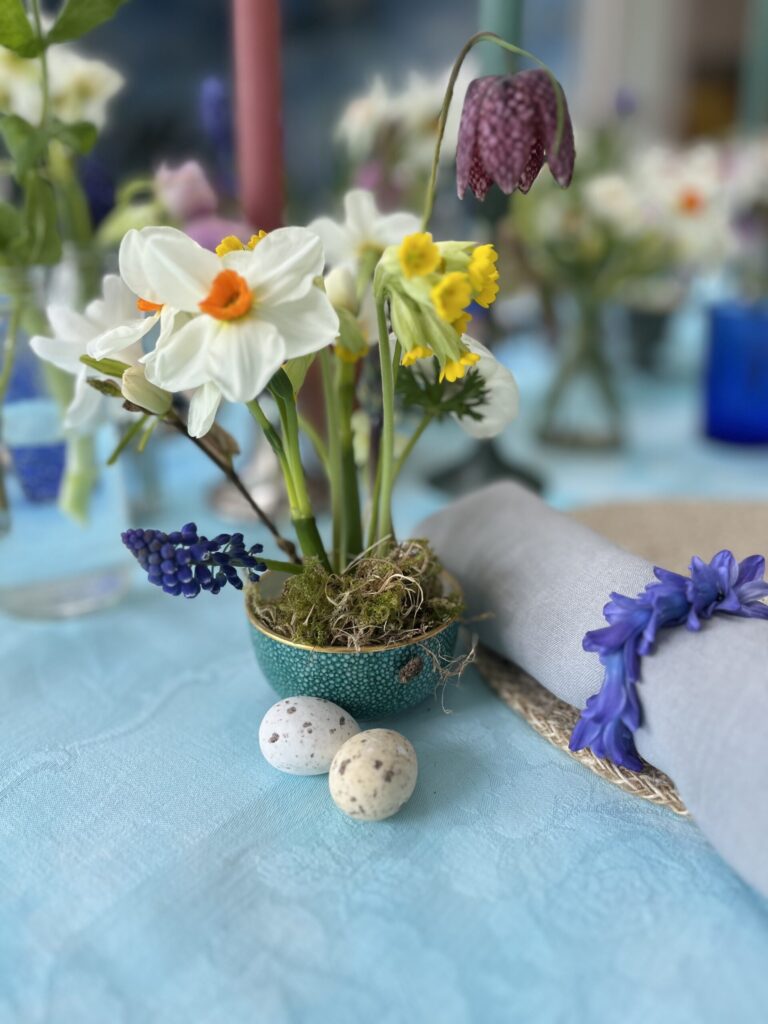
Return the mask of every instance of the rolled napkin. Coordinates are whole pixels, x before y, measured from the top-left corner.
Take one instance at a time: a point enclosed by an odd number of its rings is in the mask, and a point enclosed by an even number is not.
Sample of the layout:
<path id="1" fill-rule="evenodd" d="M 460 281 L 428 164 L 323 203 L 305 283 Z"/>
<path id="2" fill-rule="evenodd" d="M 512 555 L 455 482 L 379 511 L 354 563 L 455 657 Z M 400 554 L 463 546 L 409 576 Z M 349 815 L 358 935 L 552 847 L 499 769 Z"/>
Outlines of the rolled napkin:
<path id="1" fill-rule="evenodd" d="M 483 644 L 521 667 L 557 696 L 581 709 L 602 684 L 603 669 L 597 656 L 581 649 L 585 632 L 605 625 L 601 612 L 613 590 L 633 597 L 654 581 L 652 564 L 627 552 L 572 519 L 553 510 L 532 493 L 512 482 L 500 482 L 467 496 L 425 521 L 415 535 L 429 538 L 446 568 L 458 578 L 464 590 L 468 616 L 492 613 L 474 626 Z M 671 776 L 694 819 L 719 853 L 748 882 L 768 896 L 768 662 L 768 622 L 719 616 L 705 623 L 700 633 L 678 628 L 661 631 L 655 653 L 643 659 L 638 691 L 643 709 L 642 725 L 634 737 L 640 755 Z M 715 552 L 690 551 L 708 560 Z"/>

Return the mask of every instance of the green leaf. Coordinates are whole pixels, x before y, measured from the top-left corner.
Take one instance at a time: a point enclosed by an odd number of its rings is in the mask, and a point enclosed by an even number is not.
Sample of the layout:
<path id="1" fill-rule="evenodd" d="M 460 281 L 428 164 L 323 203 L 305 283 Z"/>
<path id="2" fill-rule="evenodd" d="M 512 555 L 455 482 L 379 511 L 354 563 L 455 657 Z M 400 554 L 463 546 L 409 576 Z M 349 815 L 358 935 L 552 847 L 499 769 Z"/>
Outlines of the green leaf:
<path id="1" fill-rule="evenodd" d="M 50 127 L 50 136 L 57 139 L 69 148 L 79 154 L 84 155 L 90 152 L 96 141 L 98 133 L 96 126 L 89 122 L 85 121 L 66 123 L 54 119 Z"/>
<path id="2" fill-rule="evenodd" d="M 15 165 L 15 178 L 20 181 L 35 165 L 43 155 L 46 145 L 46 137 L 40 130 L 22 118 L 16 115 L 5 115 L 0 120 L 0 133 L 11 158 Z"/>
<path id="3" fill-rule="evenodd" d="M 43 48 L 41 41 L 37 37 L 27 16 L 23 0 L 0 0 L 0 44 L 22 57 L 29 58 L 37 56 Z"/>
<path id="4" fill-rule="evenodd" d="M 21 217 L 18 210 L 8 203 L 0 202 L 0 249 L 5 249 L 18 238 L 19 234 L 22 229 L 21 224 Z"/>
<path id="5" fill-rule="evenodd" d="M 87 355 L 82 355 L 79 360 L 85 365 L 107 376 L 114 377 L 118 379 L 122 378 L 124 372 L 130 368 L 130 364 L 125 363 L 119 360 L 107 358 L 100 359 L 96 359 Z"/>
<path id="6" fill-rule="evenodd" d="M 66 0 L 55 23 L 47 35 L 46 43 L 57 43 L 79 38 L 101 24 L 111 19 L 127 0 Z"/>
<path id="7" fill-rule="evenodd" d="M 292 386 L 294 394 L 297 395 L 304 383 L 307 374 L 316 356 L 315 352 L 307 355 L 290 360 L 285 363 L 283 368 Z"/>
<path id="8" fill-rule="evenodd" d="M 35 175 L 28 175 L 25 184 L 25 196 L 23 213 L 26 230 L 27 262 L 32 265 L 36 264 L 53 265 L 61 260 L 61 242 L 58 226 L 58 216 L 54 191 L 49 183 Z"/>

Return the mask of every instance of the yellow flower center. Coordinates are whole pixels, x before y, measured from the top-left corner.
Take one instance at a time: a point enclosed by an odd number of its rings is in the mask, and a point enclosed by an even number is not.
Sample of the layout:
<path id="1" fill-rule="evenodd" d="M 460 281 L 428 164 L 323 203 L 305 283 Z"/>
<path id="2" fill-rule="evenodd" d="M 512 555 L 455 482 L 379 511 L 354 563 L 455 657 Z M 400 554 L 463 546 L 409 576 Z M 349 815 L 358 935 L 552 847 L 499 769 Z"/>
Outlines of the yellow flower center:
<path id="1" fill-rule="evenodd" d="M 468 268 L 468 273 L 476 301 L 485 308 L 489 307 L 495 299 L 499 290 L 498 282 L 499 274 L 495 266 L 498 256 L 492 244 L 479 246 L 473 251 Z"/>
<path id="2" fill-rule="evenodd" d="M 435 308 L 440 318 L 450 323 L 455 322 L 472 300 L 472 288 L 470 279 L 467 273 L 456 271 L 446 274 L 431 290 L 430 295 Z"/>
<path id="3" fill-rule="evenodd" d="M 442 258 L 438 247 L 433 241 L 432 234 L 424 231 L 405 236 L 398 250 L 399 262 L 406 278 L 424 276 L 433 272 L 439 267 Z"/>
<path id="4" fill-rule="evenodd" d="M 427 346 L 417 345 L 402 354 L 401 365 L 408 367 L 414 364 L 417 360 L 429 358 L 433 356 L 432 352 Z"/>
<path id="5" fill-rule="evenodd" d="M 355 364 L 361 360 L 366 353 L 363 351 L 354 352 L 338 342 L 334 346 L 334 353 L 342 362 L 350 364 Z"/>
<path id="6" fill-rule="evenodd" d="M 231 235 L 226 236 L 222 240 L 216 247 L 215 251 L 218 256 L 222 257 L 228 253 L 247 249 L 254 250 L 267 234 L 265 230 L 261 230 L 256 234 L 252 235 L 247 244 L 243 243 L 237 236 Z"/>
<path id="7" fill-rule="evenodd" d="M 441 370 L 439 377 L 440 382 L 446 380 L 453 384 L 457 380 L 461 379 L 465 376 L 467 368 L 472 366 L 478 362 L 480 358 L 478 354 L 467 351 L 457 360 L 449 360 Z"/>
<path id="8" fill-rule="evenodd" d="M 209 295 L 198 304 L 201 311 L 219 320 L 227 321 L 241 318 L 249 312 L 253 304 L 253 294 L 244 278 L 230 268 L 219 273 L 213 281 Z"/>

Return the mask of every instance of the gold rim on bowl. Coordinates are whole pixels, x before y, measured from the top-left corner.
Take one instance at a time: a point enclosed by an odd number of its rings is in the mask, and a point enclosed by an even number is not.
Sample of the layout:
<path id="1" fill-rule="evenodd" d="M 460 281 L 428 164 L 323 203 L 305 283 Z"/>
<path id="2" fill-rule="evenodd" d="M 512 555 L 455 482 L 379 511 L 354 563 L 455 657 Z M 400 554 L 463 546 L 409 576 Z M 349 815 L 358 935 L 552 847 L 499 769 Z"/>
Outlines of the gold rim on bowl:
<path id="1" fill-rule="evenodd" d="M 245 586 L 245 603 L 248 620 L 253 627 L 265 636 L 286 646 L 318 653 L 337 654 L 364 654 L 395 650 L 428 640 L 447 629 L 459 621 L 458 616 L 423 634 L 395 644 L 371 645 L 355 648 L 323 646 L 317 646 L 288 639 L 270 630 L 256 619 L 254 615 L 248 599 L 251 587 L 258 586 L 252 583 Z M 462 597 L 462 590 L 455 577 L 444 569 L 441 575 L 454 589 Z M 267 576 L 268 572 L 262 575 Z"/>

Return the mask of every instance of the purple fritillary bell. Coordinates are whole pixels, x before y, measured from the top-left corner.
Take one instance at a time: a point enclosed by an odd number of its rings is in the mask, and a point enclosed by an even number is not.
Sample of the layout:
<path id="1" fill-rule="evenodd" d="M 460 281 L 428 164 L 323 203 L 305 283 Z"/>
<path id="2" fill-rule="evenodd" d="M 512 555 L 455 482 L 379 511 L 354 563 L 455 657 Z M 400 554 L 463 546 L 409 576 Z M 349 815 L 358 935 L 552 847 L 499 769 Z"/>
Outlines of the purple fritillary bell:
<path id="1" fill-rule="evenodd" d="M 474 80 L 468 88 L 462 112 L 457 149 L 457 192 L 462 199 L 468 187 L 482 201 L 494 182 L 507 195 L 517 189 L 527 193 L 546 160 L 554 179 L 565 188 L 571 181 L 575 158 L 573 131 L 565 96 L 561 89 L 563 116 L 561 136 L 558 143 L 557 95 L 551 77 L 544 70 L 530 70 L 511 75 L 489 76 Z"/>

